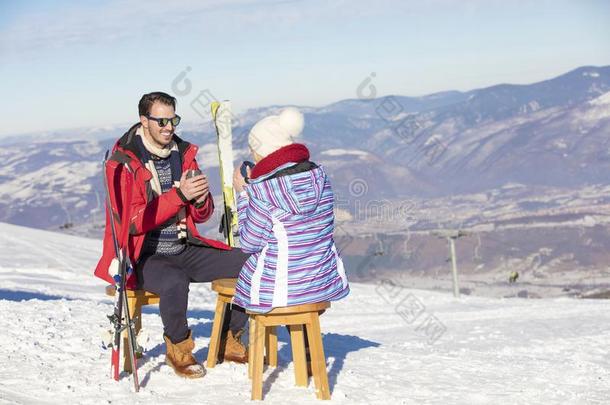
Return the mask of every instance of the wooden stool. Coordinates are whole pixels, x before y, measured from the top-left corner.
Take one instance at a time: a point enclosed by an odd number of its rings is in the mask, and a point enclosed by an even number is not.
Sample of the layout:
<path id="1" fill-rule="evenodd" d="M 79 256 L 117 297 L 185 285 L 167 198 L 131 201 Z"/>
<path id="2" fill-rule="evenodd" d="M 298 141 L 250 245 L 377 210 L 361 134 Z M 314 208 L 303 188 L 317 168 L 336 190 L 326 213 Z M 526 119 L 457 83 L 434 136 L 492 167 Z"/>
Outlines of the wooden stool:
<path id="1" fill-rule="evenodd" d="M 230 305 L 235 292 L 236 278 L 225 278 L 216 280 L 212 282 L 212 290 L 218 293 L 212 331 L 211 335 L 206 366 L 213 369 L 217 363 L 220 347 L 222 328 L 226 311 L 226 305 Z M 267 352 L 271 354 L 265 358 L 265 362 L 273 367 L 277 367 L 277 337 L 275 334 L 275 328 L 267 328 L 266 342 Z M 270 347 L 274 348 L 271 351 Z"/>
<path id="2" fill-rule="evenodd" d="M 135 319 L 135 331 L 137 335 L 140 331 L 142 326 L 141 318 L 142 310 L 142 306 L 149 305 L 158 304 L 160 300 L 159 296 L 150 292 L 143 290 L 127 290 L 127 297 L 129 310 L 131 319 Z M 124 371 L 131 373 L 132 369 L 131 361 L 128 354 L 128 350 L 122 350 L 123 356 Z M 116 289 L 114 285 L 108 285 L 105 290 L 107 296 L 115 296 Z M 127 348 L 128 343 L 127 330 L 123 331 L 123 343 L 122 341 L 123 348 Z"/>
<path id="3" fill-rule="evenodd" d="M 319 313 L 330 307 L 330 302 L 319 303 L 275 308 L 269 312 L 263 314 L 246 311 L 250 316 L 249 375 L 252 380 L 251 400 L 262 400 L 262 395 L 264 358 L 263 353 L 266 347 L 268 362 L 270 366 L 277 366 L 277 341 L 276 326 L 284 325 L 289 326 L 295 374 L 295 382 L 297 386 L 307 386 L 308 382 L 304 334 L 305 327 L 310 350 L 312 369 L 317 399 L 330 400 L 330 393 L 326 368 L 326 363 L 319 321 Z"/>
<path id="4" fill-rule="evenodd" d="M 220 347 L 220 343 L 223 323 L 227 304 L 230 305 L 235 292 L 236 278 L 226 278 L 213 281 L 211 286 L 212 290 L 218 293 L 212 330 L 210 341 L 206 366 L 209 368 L 214 368 L 217 363 Z"/>

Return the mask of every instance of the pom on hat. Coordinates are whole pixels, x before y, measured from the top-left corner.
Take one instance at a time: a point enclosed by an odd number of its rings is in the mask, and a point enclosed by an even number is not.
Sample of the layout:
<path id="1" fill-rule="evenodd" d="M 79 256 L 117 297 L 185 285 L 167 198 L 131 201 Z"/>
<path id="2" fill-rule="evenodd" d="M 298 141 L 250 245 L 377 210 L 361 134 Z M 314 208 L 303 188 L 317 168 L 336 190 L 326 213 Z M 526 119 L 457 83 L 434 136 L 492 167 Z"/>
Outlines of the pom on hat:
<path id="1" fill-rule="evenodd" d="M 294 143 L 296 138 L 300 135 L 304 127 L 304 118 L 302 113 L 297 109 L 293 107 L 289 107 L 282 110 L 279 115 L 272 115 L 264 118 L 257 122 L 250 131 L 248 139 L 249 145 L 256 153 L 263 157 L 268 155 L 281 147 Z"/>
<path id="2" fill-rule="evenodd" d="M 301 134 L 304 126 L 304 117 L 302 113 L 297 109 L 293 107 L 288 107 L 281 112 L 279 116 L 279 125 L 286 130 L 288 134 L 292 137 L 296 137 Z"/>

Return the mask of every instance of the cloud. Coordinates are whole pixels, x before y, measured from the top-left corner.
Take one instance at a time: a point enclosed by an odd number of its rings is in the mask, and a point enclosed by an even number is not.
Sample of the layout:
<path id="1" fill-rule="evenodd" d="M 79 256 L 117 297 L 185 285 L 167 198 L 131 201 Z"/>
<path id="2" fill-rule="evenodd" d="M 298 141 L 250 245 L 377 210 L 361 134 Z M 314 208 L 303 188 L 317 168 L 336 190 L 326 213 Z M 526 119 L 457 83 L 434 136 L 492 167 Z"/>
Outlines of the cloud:
<path id="1" fill-rule="evenodd" d="M 174 32 L 188 29 L 197 31 L 206 26 L 226 30 L 232 22 L 237 30 L 245 25 L 260 24 L 270 20 L 276 23 L 284 21 L 289 22 L 299 18 L 299 14 L 303 9 L 303 1 L 272 0 L 268 1 L 244 0 L 221 0 L 171 2 L 156 0 L 138 2 L 114 0 L 97 5 L 88 4 L 84 2 L 44 9 L 33 7 L 27 12 L 15 17 L 4 27 L 0 29 L 0 54 L 9 53 L 14 55 L 33 51 L 58 49 L 78 45 L 112 44 L 135 36 L 158 37 L 170 35 Z"/>
<path id="2" fill-rule="evenodd" d="M 49 51 L 75 46 L 109 45 L 136 38 L 151 39 L 167 37 L 178 33 L 198 35 L 203 32 L 218 33 L 228 30 L 247 33 L 250 29 L 291 27 L 307 24 L 314 26 L 322 20 L 330 19 L 339 24 L 353 18 L 364 19 L 383 14 L 407 13 L 413 14 L 432 7 L 415 1 L 376 0 L 374 6 L 367 0 L 341 0 L 330 2 L 319 0 L 187 0 L 172 2 L 159 0 L 137 1 L 113 0 L 95 4 L 84 2 L 71 2 L 42 9 L 32 5 L 27 11 L 17 15 L 4 27 L 0 27 L 0 55 L 7 54 L 16 57 L 45 50 Z M 457 5 L 456 0 L 434 0 L 431 4 L 435 7 L 446 5 Z"/>

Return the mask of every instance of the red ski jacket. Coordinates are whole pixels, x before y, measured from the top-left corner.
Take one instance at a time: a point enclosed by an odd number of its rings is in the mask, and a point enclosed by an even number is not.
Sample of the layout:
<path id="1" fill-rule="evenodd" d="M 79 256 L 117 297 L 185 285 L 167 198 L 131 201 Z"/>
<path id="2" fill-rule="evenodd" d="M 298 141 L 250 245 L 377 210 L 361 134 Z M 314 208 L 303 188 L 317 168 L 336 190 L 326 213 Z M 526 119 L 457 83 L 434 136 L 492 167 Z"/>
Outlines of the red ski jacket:
<path id="1" fill-rule="evenodd" d="M 135 133 L 140 124 L 138 123 L 120 138 L 115 145 L 106 166 L 106 172 L 110 197 L 115 225 L 116 235 L 121 235 L 122 226 L 129 226 L 127 241 L 119 241 L 119 248 L 126 247 L 131 262 L 135 266 L 140 256 L 146 233 L 158 227 L 177 214 L 182 207 L 186 207 L 187 243 L 227 250 L 231 250 L 230 246 L 220 241 L 202 237 L 198 232 L 195 224 L 204 222 L 212 215 L 214 208 L 213 200 L 210 193 L 204 203 L 197 208 L 191 202 L 184 202 L 174 187 L 157 198 L 153 197 L 151 184 L 152 174 L 145 167 L 142 162 L 139 149 L 134 142 Z M 115 284 L 108 271 L 115 254 L 109 215 L 106 208 L 106 224 L 103 243 L 103 252 L 95 270 L 94 274 L 108 282 Z M 195 158 L 199 147 L 184 141 L 174 134 L 182 160 L 182 171 L 199 168 Z M 133 184 L 130 220 L 128 224 L 121 224 L 119 215 L 122 211 L 124 192 L 125 176 L 133 176 Z M 135 270 L 127 279 L 127 289 L 135 289 L 137 285 Z M 124 162 L 131 170 L 131 174 L 124 168 Z"/>

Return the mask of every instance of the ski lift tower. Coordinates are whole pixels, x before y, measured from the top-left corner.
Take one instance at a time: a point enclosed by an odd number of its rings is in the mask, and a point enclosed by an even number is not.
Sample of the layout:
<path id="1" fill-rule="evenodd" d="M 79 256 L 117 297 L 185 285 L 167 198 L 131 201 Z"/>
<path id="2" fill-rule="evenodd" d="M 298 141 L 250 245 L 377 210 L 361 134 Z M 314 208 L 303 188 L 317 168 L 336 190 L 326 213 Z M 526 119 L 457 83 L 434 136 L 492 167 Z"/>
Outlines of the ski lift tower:
<path id="1" fill-rule="evenodd" d="M 450 258 L 452 263 L 452 267 L 453 289 L 454 297 L 459 298 L 460 296 L 458 279 L 457 266 L 456 254 L 455 245 L 455 240 L 463 236 L 467 236 L 466 232 L 459 230 L 444 230 L 432 232 L 432 233 L 440 238 L 447 239 L 449 247 L 450 253 Z"/>

